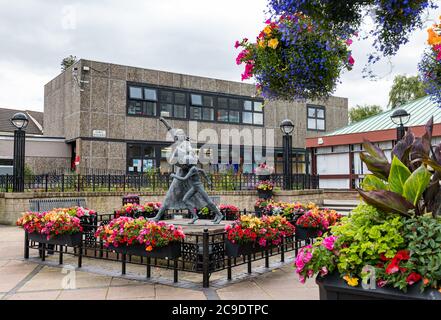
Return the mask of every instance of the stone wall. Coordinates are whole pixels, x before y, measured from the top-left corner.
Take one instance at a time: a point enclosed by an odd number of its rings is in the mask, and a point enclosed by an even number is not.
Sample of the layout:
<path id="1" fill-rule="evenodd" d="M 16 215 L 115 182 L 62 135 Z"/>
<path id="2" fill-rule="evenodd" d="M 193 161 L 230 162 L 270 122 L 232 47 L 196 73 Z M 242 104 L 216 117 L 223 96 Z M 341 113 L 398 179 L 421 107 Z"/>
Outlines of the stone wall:
<path id="1" fill-rule="evenodd" d="M 29 200 L 41 198 L 85 198 L 87 206 L 92 209 L 96 210 L 100 213 L 111 213 L 122 205 L 122 196 L 128 193 L 118 192 L 111 192 L 95 193 L 91 192 L 69 193 L 50 193 L 0 193 L 0 224 L 13 225 L 22 213 L 29 210 Z M 222 204 L 232 204 L 237 206 L 241 209 L 254 210 L 254 204 L 257 198 L 257 193 L 254 191 L 232 191 L 228 192 L 208 192 L 213 196 L 220 196 L 220 200 Z M 319 190 L 306 190 L 302 191 L 281 191 L 275 193 L 275 200 L 295 202 L 293 201 L 307 202 L 311 201 L 319 204 L 323 204 L 323 191 Z M 163 201 L 166 192 L 144 192 L 139 194 L 141 203 L 149 201 Z"/>

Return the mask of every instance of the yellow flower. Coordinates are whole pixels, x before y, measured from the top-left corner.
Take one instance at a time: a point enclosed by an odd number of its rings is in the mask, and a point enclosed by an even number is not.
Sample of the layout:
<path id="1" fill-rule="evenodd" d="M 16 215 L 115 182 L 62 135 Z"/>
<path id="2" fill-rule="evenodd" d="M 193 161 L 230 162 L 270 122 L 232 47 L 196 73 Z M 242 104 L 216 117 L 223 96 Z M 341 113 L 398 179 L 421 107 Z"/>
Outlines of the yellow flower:
<path id="1" fill-rule="evenodd" d="M 265 48 L 266 46 L 266 41 L 264 40 L 259 40 L 258 45 L 260 46 L 258 47 Z"/>
<path id="2" fill-rule="evenodd" d="M 429 29 L 428 30 L 429 37 L 428 41 L 429 45 L 436 45 L 441 44 L 441 35 L 438 34 L 434 29 L 435 28 L 431 28 Z"/>
<path id="3" fill-rule="evenodd" d="M 265 34 L 269 36 L 271 34 L 272 30 L 271 25 L 270 27 L 269 25 L 265 27 L 263 31 Z"/>
<path id="4" fill-rule="evenodd" d="M 279 42 L 278 39 L 274 38 L 270 40 L 269 39 L 268 46 L 274 49 L 276 49 L 278 45 Z"/>
<path id="5" fill-rule="evenodd" d="M 345 280 L 346 280 L 346 281 L 349 286 L 354 286 L 352 287 L 358 286 L 358 280 L 360 279 L 356 278 L 353 278 L 348 275 L 346 275 L 342 278 Z"/>

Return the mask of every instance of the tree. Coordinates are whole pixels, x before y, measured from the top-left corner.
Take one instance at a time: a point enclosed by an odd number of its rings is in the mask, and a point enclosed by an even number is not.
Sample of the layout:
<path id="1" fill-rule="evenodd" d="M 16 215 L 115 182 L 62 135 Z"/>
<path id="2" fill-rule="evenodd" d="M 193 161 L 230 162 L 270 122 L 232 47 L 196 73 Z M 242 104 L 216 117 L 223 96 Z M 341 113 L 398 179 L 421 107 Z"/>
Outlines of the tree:
<path id="1" fill-rule="evenodd" d="M 378 105 L 365 105 L 363 106 L 359 105 L 355 106 L 357 107 L 352 108 L 349 110 L 349 114 L 350 122 L 353 123 L 357 122 L 370 117 L 378 114 L 382 112 L 382 108 Z"/>
<path id="2" fill-rule="evenodd" d="M 67 68 L 68 68 L 78 61 L 77 57 L 72 55 L 68 55 L 70 56 L 64 58 L 61 62 L 61 69 L 63 73 Z"/>
<path id="3" fill-rule="evenodd" d="M 423 82 L 421 82 L 418 76 L 413 76 L 397 75 L 394 80 L 392 87 L 389 93 L 389 102 L 388 106 L 392 106 L 392 109 L 411 101 L 422 97 L 426 96 L 425 86 Z"/>

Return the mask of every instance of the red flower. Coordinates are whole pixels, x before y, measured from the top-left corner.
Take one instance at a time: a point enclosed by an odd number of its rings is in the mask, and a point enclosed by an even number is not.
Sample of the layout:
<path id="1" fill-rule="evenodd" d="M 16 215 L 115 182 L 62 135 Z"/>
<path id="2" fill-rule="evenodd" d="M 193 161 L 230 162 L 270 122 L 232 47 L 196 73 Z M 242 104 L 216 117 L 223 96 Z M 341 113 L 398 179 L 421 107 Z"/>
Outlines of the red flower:
<path id="1" fill-rule="evenodd" d="M 394 258 L 393 258 L 391 262 L 386 269 L 386 273 L 388 274 L 392 274 L 398 272 L 399 270 L 399 261 L 396 257 Z"/>
<path id="2" fill-rule="evenodd" d="M 421 280 L 421 275 L 415 272 L 413 272 L 406 278 L 406 282 L 410 285 L 414 285 L 413 284 Z"/>
<path id="3" fill-rule="evenodd" d="M 391 260 L 390 259 L 386 257 L 384 253 L 381 253 L 380 256 L 380 260 L 384 262 L 389 261 L 387 260 Z"/>
<path id="4" fill-rule="evenodd" d="M 400 250 L 400 252 L 399 250 L 395 256 L 398 260 L 409 260 L 410 258 L 410 254 L 409 250 Z"/>

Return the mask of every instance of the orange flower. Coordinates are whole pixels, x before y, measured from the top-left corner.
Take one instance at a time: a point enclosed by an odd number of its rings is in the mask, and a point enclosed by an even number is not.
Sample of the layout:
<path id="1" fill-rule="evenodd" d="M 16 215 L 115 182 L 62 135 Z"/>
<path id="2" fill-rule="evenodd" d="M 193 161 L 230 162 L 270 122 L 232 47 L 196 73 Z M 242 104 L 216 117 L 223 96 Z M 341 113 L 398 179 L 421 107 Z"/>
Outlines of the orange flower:
<path id="1" fill-rule="evenodd" d="M 151 250 L 152 252 L 152 248 L 153 249 L 151 245 L 150 245 L 146 247 L 146 251 L 150 252 Z"/>
<path id="2" fill-rule="evenodd" d="M 441 35 L 440 35 L 436 32 L 435 32 L 434 28 L 429 28 L 428 31 L 429 36 L 428 41 L 429 45 L 436 45 L 441 44 Z"/>
<path id="3" fill-rule="evenodd" d="M 429 283 L 429 279 L 428 278 L 424 278 L 423 281 L 424 285 L 427 285 Z"/>

